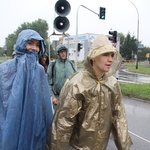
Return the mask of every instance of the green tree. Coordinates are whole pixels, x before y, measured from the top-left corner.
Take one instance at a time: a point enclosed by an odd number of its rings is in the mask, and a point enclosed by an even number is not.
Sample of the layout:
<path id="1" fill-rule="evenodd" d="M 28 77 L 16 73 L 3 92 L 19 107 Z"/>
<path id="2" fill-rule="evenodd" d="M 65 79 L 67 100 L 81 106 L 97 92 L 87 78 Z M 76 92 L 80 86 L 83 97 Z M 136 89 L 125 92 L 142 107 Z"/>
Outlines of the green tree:
<path id="1" fill-rule="evenodd" d="M 118 35 L 117 35 L 120 39 L 120 45 L 122 45 L 125 39 L 125 37 L 123 33 L 118 33 Z"/>
<path id="2" fill-rule="evenodd" d="M 35 30 L 36 31 L 42 36 L 44 40 L 47 40 L 48 38 L 48 24 L 45 20 L 39 19 L 38 20 L 32 23 L 30 28 Z"/>
<path id="3" fill-rule="evenodd" d="M 56 51 L 53 49 L 52 45 L 50 45 L 51 47 L 50 57 L 54 59 L 58 58 L 57 57 Z"/>
<path id="4" fill-rule="evenodd" d="M 129 60 L 133 59 L 132 56 L 132 54 L 136 54 L 137 50 L 137 41 L 133 35 L 132 38 L 129 32 L 126 37 L 125 37 L 123 42 L 122 40 L 122 43 L 120 47 L 120 52 L 123 58 L 127 59 L 125 60 Z"/>
<path id="5" fill-rule="evenodd" d="M 142 61 L 148 59 L 145 57 L 147 53 L 150 53 L 150 49 L 149 47 L 145 47 L 140 50 L 142 51 L 137 51 L 137 45 L 142 42 L 136 41 L 138 40 L 134 38 L 136 37 L 130 35 L 130 33 L 127 34 L 127 36 L 123 36 L 125 35 L 121 33 L 118 33 L 118 37 L 120 38 L 120 52 L 123 58 L 127 59 L 128 60 L 134 59 L 134 55 L 132 55 L 137 53 L 138 57 L 138 61 Z"/>
<path id="6" fill-rule="evenodd" d="M 138 60 L 141 61 L 148 59 L 146 57 L 147 52 L 148 53 L 150 53 L 150 48 L 149 47 L 145 47 L 143 48 L 142 48 L 141 52 L 138 52 Z"/>
<path id="7" fill-rule="evenodd" d="M 7 38 L 6 37 L 6 41 L 5 46 L 7 47 L 6 54 L 9 56 L 11 56 L 14 49 L 14 45 L 16 41 L 17 36 L 15 35 L 17 34 L 9 34 Z"/>
<path id="8" fill-rule="evenodd" d="M 2 54 L 5 54 L 5 51 L 3 47 L 0 47 L 0 57 L 4 55 Z"/>
<path id="9" fill-rule="evenodd" d="M 120 53 L 122 56 L 122 58 L 125 54 L 122 48 L 123 43 L 124 45 L 125 37 L 123 33 L 118 33 L 118 36 L 120 40 Z"/>

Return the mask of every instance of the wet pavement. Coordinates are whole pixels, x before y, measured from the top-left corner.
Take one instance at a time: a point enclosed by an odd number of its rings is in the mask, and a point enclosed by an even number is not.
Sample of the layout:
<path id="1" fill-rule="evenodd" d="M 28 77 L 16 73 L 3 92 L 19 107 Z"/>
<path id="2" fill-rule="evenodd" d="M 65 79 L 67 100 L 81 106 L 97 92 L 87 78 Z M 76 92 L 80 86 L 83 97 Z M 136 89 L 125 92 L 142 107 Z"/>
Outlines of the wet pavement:
<path id="1" fill-rule="evenodd" d="M 128 124 L 129 133 L 131 137 L 133 144 L 130 149 L 131 150 L 150 150 L 150 131 L 149 127 L 150 117 L 150 102 L 144 101 L 140 99 L 133 98 L 124 96 L 123 99 L 124 104 L 126 112 Z M 114 143 L 112 136 L 111 135 L 110 140 L 107 149 L 108 150 L 117 150 L 117 149 Z"/>
<path id="2" fill-rule="evenodd" d="M 150 75 L 146 75 L 137 73 L 133 73 L 133 72 L 126 71 L 126 69 L 125 69 L 122 67 L 121 67 L 117 74 L 117 76 L 118 80 L 126 82 L 137 83 L 150 83 Z"/>

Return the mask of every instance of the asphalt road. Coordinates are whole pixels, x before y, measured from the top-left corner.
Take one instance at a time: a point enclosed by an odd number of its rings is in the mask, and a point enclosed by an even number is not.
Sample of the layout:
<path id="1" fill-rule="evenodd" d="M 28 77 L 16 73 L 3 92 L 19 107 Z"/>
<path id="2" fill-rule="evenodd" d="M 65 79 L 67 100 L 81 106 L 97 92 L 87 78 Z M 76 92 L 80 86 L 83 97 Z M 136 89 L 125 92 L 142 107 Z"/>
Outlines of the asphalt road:
<path id="1" fill-rule="evenodd" d="M 128 127 L 130 135 L 132 139 L 133 145 L 132 145 L 130 150 L 150 150 L 150 103 L 145 101 L 133 98 L 125 97 L 123 97 L 124 104 L 126 112 L 128 123 Z M 117 150 L 117 149 L 113 141 L 112 137 L 111 137 L 109 142 L 107 150 Z"/>

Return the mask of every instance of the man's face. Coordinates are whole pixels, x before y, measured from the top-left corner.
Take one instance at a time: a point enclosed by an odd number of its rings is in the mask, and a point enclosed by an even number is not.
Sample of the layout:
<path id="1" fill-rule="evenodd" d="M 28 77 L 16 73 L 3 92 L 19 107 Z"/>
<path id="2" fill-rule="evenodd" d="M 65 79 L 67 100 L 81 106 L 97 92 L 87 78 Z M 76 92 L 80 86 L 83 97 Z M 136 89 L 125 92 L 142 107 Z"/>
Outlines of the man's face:
<path id="1" fill-rule="evenodd" d="M 67 57 L 67 51 L 65 50 L 61 50 L 59 53 L 60 58 L 63 60 L 65 60 Z"/>
<path id="2" fill-rule="evenodd" d="M 92 59 L 93 61 L 93 67 L 96 72 L 99 72 L 99 74 L 102 74 L 109 71 L 111 66 L 113 62 L 114 54 L 113 52 L 108 52 L 110 53 L 105 53 L 98 56 Z"/>
<path id="3" fill-rule="evenodd" d="M 40 41 L 32 39 L 28 41 L 26 45 L 27 50 L 35 51 L 37 54 L 40 50 Z"/>
<path id="4" fill-rule="evenodd" d="M 46 61 L 47 59 L 47 57 L 45 56 L 43 56 L 43 60 Z"/>

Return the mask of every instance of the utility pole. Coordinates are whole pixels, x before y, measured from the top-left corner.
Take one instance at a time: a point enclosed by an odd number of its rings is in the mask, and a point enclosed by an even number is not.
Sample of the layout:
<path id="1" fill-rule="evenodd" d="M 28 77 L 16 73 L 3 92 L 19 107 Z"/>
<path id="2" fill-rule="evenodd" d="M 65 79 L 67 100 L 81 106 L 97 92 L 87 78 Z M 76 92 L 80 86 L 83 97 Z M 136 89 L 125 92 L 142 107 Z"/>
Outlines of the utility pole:
<path id="1" fill-rule="evenodd" d="M 129 0 L 135 8 L 137 13 L 137 45 L 136 58 L 136 69 L 138 69 L 138 49 L 139 35 L 139 13 L 137 8 L 135 4 L 130 0 Z"/>

